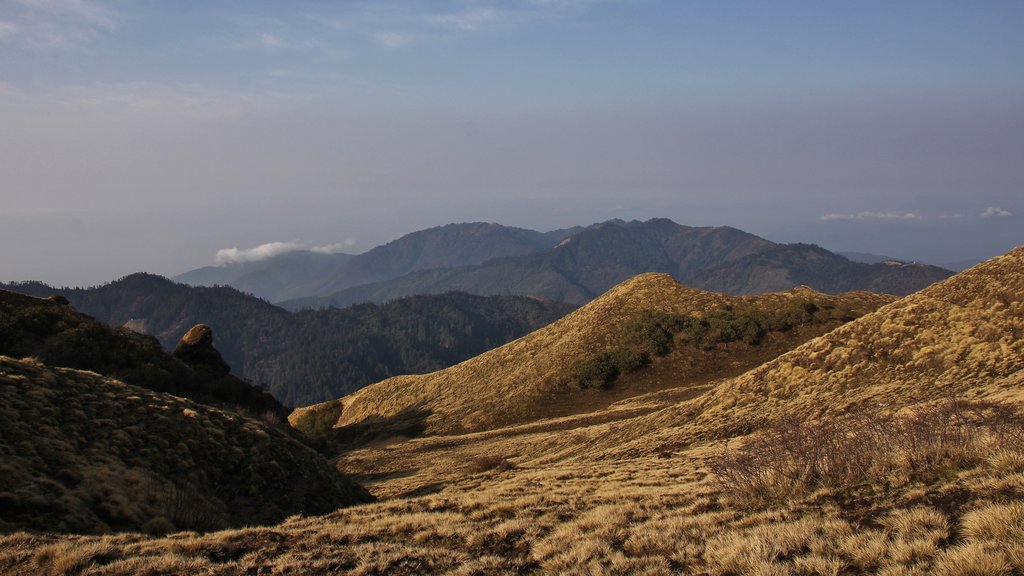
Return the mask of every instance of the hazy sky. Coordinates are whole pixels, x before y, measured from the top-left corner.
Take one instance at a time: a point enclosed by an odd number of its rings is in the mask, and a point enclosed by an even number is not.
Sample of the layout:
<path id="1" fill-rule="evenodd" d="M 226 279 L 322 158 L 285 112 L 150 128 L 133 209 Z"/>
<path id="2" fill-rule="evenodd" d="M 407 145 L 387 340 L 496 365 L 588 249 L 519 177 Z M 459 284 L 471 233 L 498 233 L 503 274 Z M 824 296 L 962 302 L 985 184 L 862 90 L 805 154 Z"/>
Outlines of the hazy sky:
<path id="1" fill-rule="evenodd" d="M 38 279 L 57 284 L 95 284 L 140 270 L 170 275 L 213 262 L 219 250 L 279 242 L 312 247 L 339 245 L 355 253 L 417 229 L 457 221 L 489 221 L 548 230 L 614 218 L 668 217 L 687 225 L 732 225 L 778 241 L 812 241 L 826 247 L 942 262 L 993 256 L 1024 241 L 1024 1 L 914 1 L 530 0 L 508 1 L 0 0 L 0 280 Z"/>

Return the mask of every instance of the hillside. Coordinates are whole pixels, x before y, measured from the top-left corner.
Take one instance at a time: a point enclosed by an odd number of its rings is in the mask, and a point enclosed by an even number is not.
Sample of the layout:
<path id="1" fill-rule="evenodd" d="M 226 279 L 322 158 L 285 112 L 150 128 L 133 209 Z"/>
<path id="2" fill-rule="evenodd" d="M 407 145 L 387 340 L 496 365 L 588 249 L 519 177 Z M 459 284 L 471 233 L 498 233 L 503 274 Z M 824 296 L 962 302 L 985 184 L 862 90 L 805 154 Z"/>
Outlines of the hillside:
<path id="1" fill-rule="evenodd" d="M 166 350 L 173 349 L 181 335 L 192 326 L 202 322 L 216 333 L 218 348 L 235 373 L 261 385 L 282 402 L 291 405 L 306 405 L 342 396 L 370 383 L 400 374 L 420 373 L 438 370 L 474 356 L 548 324 L 572 310 L 572 306 L 525 297 L 486 297 L 456 294 L 413 297 L 381 305 L 364 305 L 342 310 L 303 311 L 293 314 L 229 287 L 203 288 L 191 287 L 149 274 L 135 274 L 103 286 L 86 289 L 56 289 L 40 284 L 16 284 L 9 288 L 41 296 L 61 294 L 80 310 L 112 325 L 125 325 L 158 338 Z"/>
<path id="2" fill-rule="evenodd" d="M 365 421 L 409 427 L 409 420 L 419 420 L 427 433 L 467 432 L 577 412 L 632 395 L 672 386 L 695 385 L 739 373 L 806 340 L 889 302 L 893 299 L 863 292 L 831 297 L 803 288 L 786 293 L 740 298 L 685 288 L 666 274 L 644 274 L 623 283 L 569 316 L 529 335 L 453 367 L 427 375 L 397 377 L 372 385 L 339 400 L 296 410 L 290 418 L 293 425 L 310 433 L 322 432 L 326 426 L 345 427 Z M 645 381 L 644 375 L 655 375 L 660 384 Z"/>
<path id="3" fill-rule="evenodd" d="M 800 244 L 789 244 L 775 247 L 734 261 L 711 267 L 692 279 L 692 285 L 705 289 L 735 294 L 751 294 L 789 289 L 793 284 L 810 286 L 827 293 L 838 293 L 851 290 L 865 290 L 880 293 L 906 295 L 951 276 L 950 271 L 930 265 L 889 260 L 869 264 L 851 261 L 817 246 Z"/>
<path id="4" fill-rule="evenodd" d="M 457 290 L 477 294 L 512 294 L 529 295 L 578 304 L 586 303 L 620 282 L 641 273 L 665 272 L 687 285 L 737 295 L 786 290 L 802 284 L 831 294 L 857 289 L 904 295 L 949 276 L 952 272 L 925 265 L 890 266 L 856 263 L 815 246 L 799 244 L 779 245 L 731 227 L 685 227 L 666 219 L 654 219 L 644 222 L 615 220 L 587 227 L 549 249 L 520 256 L 495 259 L 479 265 L 425 270 L 379 282 L 357 285 L 326 297 L 301 298 L 281 303 L 287 308 L 341 306 L 367 301 L 382 302 L 403 296 Z"/>
<path id="5" fill-rule="evenodd" d="M 208 266 L 189 271 L 173 277 L 174 281 L 193 286 L 230 286 L 240 291 L 271 301 L 278 301 L 294 297 L 297 286 L 314 286 L 323 282 L 323 277 L 330 271 L 345 265 L 353 256 L 345 253 L 324 254 L 306 250 L 290 252 L 262 260 L 237 262 L 216 266 Z"/>
<path id="6" fill-rule="evenodd" d="M 1024 304 L 1024 247 L 911 297 L 882 307 L 734 379 L 727 379 L 680 403 L 669 389 L 628 399 L 587 414 L 541 420 L 478 433 L 395 440 L 346 454 L 339 465 L 358 472 L 384 500 L 316 517 L 291 518 L 274 527 L 152 538 L 128 535 L 77 537 L 16 534 L 0 539 L 0 569 L 12 572 L 183 573 L 238 574 L 266 568 L 312 574 L 642 574 L 919 575 L 1018 574 L 1024 571 L 1024 437 L 1021 311 Z M 730 476 L 722 462 L 746 463 L 750 473 L 769 479 L 754 495 L 743 491 L 742 476 Z M 821 463 L 867 465 L 868 476 L 830 478 Z M 773 493 L 790 474 L 814 473 L 808 484 Z M 780 470 L 757 454 L 777 459 L 795 458 L 800 468 Z M 802 418 L 789 429 L 766 423 L 789 414 Z M 522 359 L 511 356 L 505 360 L 512 368 Z"/>
<path id="7" fill-rule="evenodd" d="M 176 276 L 174 280 L 192 285 L 226 284 L 274 302 L 313 295 L 327 295 L 353 286 L 387 280 L 418 270 L 474 265 L 496 258 L 524 255 L 548 248 L 558 242 L 567 231 L 544 233 L 490 223 L 460 223 L 436 227 L 411 233 L 355 256 L 341 254 L 325 255 L 307 251 L 293 252 L 262 261 L 201 268 Z"/>
<path id="8" fill-rule="evenodd" d="M 363 489 L 332 469 L 319 455 L 278 429 L 237 415 L 86 372 L 0 356 L 0 501 L 0 531 L 29 530 L 52 532 L 92 533 L 124 530 L 157 533 L 184 530 L 205 530 L 275 522 L 297 513 L 319 514 L 371 499 Z"/>
<path id="9" fill-rule="evenodd" d="M 197 350 L 198 354 L 173 356 L 164 352 L 156 338 L 139 334 L 124 328 L 114 328 L 76 311 L 59 297 L 38 298 L 0 290 L 0 354 L 13 357 L 32 357 L 49 365 L 88 370 L 156 391 L 179 395 L 196 401 L 244 411 L 256 415 L 269 414 L 282 421 L 289 411 L 269 394 L 229 374 L 229 369 L 213 346 L 212 335 L 207 328 L 205 339 L 197 346 L 179 346 L 179 350 Z"/>

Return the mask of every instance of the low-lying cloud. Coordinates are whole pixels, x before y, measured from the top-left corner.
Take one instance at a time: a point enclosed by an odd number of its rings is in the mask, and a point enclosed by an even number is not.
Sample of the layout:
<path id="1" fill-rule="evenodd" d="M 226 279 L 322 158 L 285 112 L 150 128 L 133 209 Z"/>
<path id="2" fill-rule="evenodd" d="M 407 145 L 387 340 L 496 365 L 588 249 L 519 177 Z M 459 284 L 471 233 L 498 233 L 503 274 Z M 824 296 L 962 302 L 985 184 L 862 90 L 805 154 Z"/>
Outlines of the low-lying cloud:
<path id="1" fill-rule="evenodd" d="M 343 252 L 356 244 L 355 240 L 350 238 L 338 243 L 319 246 L 312 246 L 299 242 L 274 242 L 262 244 L 249 249 L 227 248 L 218 250 L 215 256 L 215 264 L 220 265 L 260 261 L 297 251 L 309 251 L 321 254 L 334 254 Z"/>
<path id="2" fill-rule="evenodd" d="M 984 218 L 999 217 L 1008 217 L 1013 216 L 1013 213 L 1009 211 L 1002 208 L 996 207 L 989 207 L 979 215 Z"/>
<path id="3" fill-rule="evenodd" d="M 917 220 L 922 218 L 917 213 L 897 211 L 888 212 L 863 211 L 861 212 L 845 214 L 841 213 L 832 213 L 821 216 L 821 220 L 826 221 L 831 221 L 852 220 L 856 221 L 871 220 Z"/>
<path id="4" fill-rule="evenodd" d="M 878 221 L 943 220 L 957 219 L 966 217 L 961 213 L 951 213 L 935 215 L 924 215 L 915 212 L 895 211 L 882 212 L 872 211 L 862 211 L 854 213 L 831 213 L 820 216 L 820 220 L 825 221 Z M 980 218 L 1001 218 L 1010 217 L 1014 215 L 1011 211 L 998 207 L 989 207 L 977 214 Z"/>

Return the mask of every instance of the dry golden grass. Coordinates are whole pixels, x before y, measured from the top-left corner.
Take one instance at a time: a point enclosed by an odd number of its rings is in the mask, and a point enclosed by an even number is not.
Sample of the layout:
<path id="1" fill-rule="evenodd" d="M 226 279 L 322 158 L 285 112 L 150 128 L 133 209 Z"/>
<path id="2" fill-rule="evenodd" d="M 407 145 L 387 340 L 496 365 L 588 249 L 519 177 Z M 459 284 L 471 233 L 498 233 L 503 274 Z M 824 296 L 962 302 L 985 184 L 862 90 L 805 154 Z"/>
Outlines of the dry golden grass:
<path id="1" fill-rule="evenodd" d="M 707 456 L 723 445 L 719 442 L 678 453 L 669 458 L 645 457 L 616 462 L 532 464 L 528 458 L 517 469 L 481 472 L 450 483 L 431 494 L 353 507 L 320 517 L 293 517 L 276 526 L 200 534 L 184 533 L 158 538 L 127 534 L 94 537 L 13 535 L 0 539 L 0 572 L 36 569 L 51 573 L 86 574 L 181 573 L 234 574 L 250 572 L 264 574 L 689 574 L 1010 574 L 1024 544 L 1019 532 L 1024 475 L 998 467 L 995 456 L 928 485 L 888 486 L 884 484 L 818 492 L 760 509 L 731 504 L 708 475 Z M 497 451 L 503 444 L 496 435 L 489 440 Z"/>
<path id="2" fill-rule="evenodd" d="M 755 504 L 730 497 L 708 466 L 723 449 L 740 447 L 778 415 L 791 414 L 809 420 L 830 418 L 860 407 L 882 404 L 891 413 L 916 414 L 931 401 L 955 395 L 1012 402 L 1024 397 L 1024 248 L 1017 251 L 862 318 L 742 376 L 713 384 L 699 397 L 680 402 L 671 390 L 654 393 L 587 414 L 549 419 L 468 434 L 428 437 L 365 448 L 343 455 L 338 464 L 356 470 L 376 494 L 387 499 L 317 517 L 293 517 L 276 526 L 209 533 L 181 533 L 159 538 L 128 534 L 92 537 L 16 534 L 0 538 L 0 572 L 57 571 L 86 574 L 172 573 L 237 574 L 750 574 L 920 575 L 1019 574 L 1024 570 L 1024 445 L 981 443 L 976 458 L 958 459 L 924 481 L 900 474 L 850 485 L 823 486 L 782 499 Z M 514 467 L 472 467 L 483 456 L 509 461 Z"/>

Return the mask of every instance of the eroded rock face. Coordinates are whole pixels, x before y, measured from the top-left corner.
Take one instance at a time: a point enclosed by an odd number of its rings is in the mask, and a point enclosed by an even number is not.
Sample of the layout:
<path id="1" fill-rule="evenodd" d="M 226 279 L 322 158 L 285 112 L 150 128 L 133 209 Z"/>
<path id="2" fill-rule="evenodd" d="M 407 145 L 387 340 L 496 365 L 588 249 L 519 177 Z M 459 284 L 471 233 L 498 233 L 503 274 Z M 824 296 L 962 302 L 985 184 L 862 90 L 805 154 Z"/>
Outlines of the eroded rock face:
<path id="1" fill-rule="evenodd" d="M 173 355 L 191 366 L 195 369 L 206 373 L 215 378 L 226 376 L 230 373 L 230 368 L 221 355 L 214 347 L 212 330 L 206 324 L 198 324 L 185 333 L 174 350 Z"/>
<path id="2" fill-rule="evenodd" d="M 197 347 L 204 346 L 212 346 L 213 338 L 211 329 L 204 324 L 197 324 L 184 334 L 180 341 L 179 346 L 182 345 Z"/>

